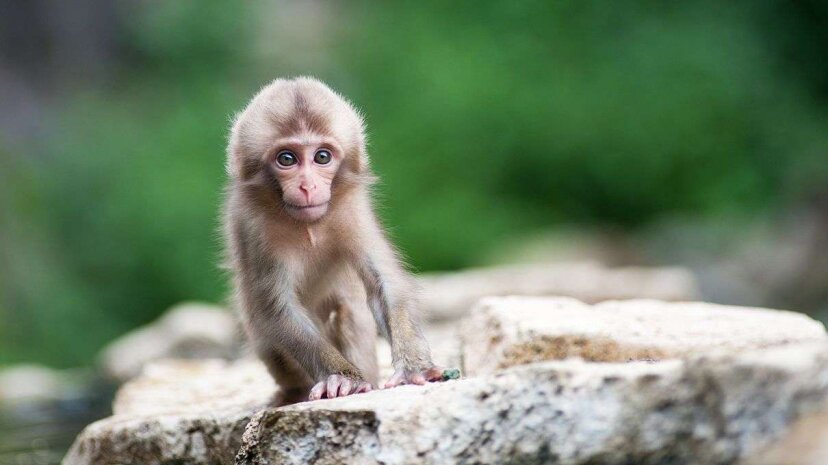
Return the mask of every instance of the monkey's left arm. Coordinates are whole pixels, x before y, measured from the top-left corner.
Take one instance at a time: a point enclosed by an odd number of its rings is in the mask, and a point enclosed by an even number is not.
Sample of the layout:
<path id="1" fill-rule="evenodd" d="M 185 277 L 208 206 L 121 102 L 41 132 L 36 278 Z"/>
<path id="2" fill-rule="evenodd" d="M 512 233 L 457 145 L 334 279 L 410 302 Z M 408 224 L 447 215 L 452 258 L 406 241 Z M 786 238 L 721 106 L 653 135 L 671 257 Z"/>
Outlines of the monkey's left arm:
<path id="1" fill-rule="evenodd" d="M 385 388 L 404 384 L 423 384 L 427 381 L 440 381 L 444 371 L 432 362 L 429 346 L 421 330 L 415 307 L 415 285 L 413 279 L 404 269 L 394 250 L 383 234 L 378 233 L 370 248 L 366 247 L 359 255 L 357 268 L 366 287 L 368 301 L 381 332 L 389 341 L 392 351 L 392 360 L 395 372 L 385 384 Z"/>

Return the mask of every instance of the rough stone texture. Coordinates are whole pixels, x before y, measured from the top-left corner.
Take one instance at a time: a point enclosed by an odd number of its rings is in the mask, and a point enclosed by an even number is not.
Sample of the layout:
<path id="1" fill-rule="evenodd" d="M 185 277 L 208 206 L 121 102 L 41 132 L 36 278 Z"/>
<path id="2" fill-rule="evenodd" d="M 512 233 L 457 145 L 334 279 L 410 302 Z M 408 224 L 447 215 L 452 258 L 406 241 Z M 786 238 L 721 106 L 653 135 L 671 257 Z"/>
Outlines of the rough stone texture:
<path id="1" fill-rule="evenodd" d="M 564 464 L 733 464 L 781 435 L 794 419 L 817 408 L 828 395 L 828 344 L 822 342 L 748 351 L 740 354 L 650 363 L 644 362 L 595 364 L 573 359 L 515 367 L 494 375 L 420 387 L 409 387 L 258 412 L 247 427 L 236 464 L 447 464 L 451 463 Z"/>
<path id="2" fill-rule="evenodd" d="M 579 357 L 589 361 L 608 362 L 639 360 L 658 360 L 687 356 L 711 350 L 735 351 L 796 342 L 823 340 L 827 337 L 822 324 L 802 314 L 791 312 L 700 303 L 668 303 L 650 300 L 612 301 L 590 305 L 568 298 L 540 298 L 506 297 L 483 299 L 472 311 L 466 322 L 460 326 L 463 343 L 463 365 L 467 375 L 490 373 L 506 367 L 540 361 Z"/>
<path id="3" fill-rule="evenodd" d="M 456 319 L 466 314 L 481 297 L 492 296 L 521 295 L 532 296 L 567 296 L 591 303 L 616 299 L 650 298 L 671 301 L 685 301 L 697 299 L 699 294 L 695 279 L 689 271 L 683 268 L 668 267 L 662 268 L 609 268 L 594 262 L 509 266 L 470 270 L 450 273 L 422 275 L 419 279 L 422 290 L 420 299 L 423 310 L 430 319 L 435 321 Z"/>
<path id="4" fill-rule="evenodd" d="M 698 304 L 645 301 L 609 302 L 592 306 L 570 299 L 494 298 L 483 301 L 469 321 L 457 326 L 466 335 L 465 356 L 484 376 L 422 386 L 409 386 L 338 399 L 271 408 L 276 388 L 260 361 L 169 361 L 147 365 L 143 375 L 124 385 L 116 397 L 113 416 L 86 427 L 64 460 L 64 465 L 141 464 L 226 464 L 235 461 L 240 464 L 441 464 L 445 463 L 566 464 L 734 464 L 765 465 L 769 462 L 751 462 L 787 434 L 791 425 L 809 418 L 828 401 L 828 339 L 821 324 L 793 313 Z M 452 324 L 435 322 L 427 327 L 438 361 L 450 359 L 458 348 L 450 334 Z M 527 341 L 539 341 L 537 348 L 542 357 L 504 357 L 512 343 L 525 349 Z M 491 367 L 533 361 L 551 354 L 556 358 L 578 357 L 513 366 L 490 374 Z M 388 365 L 387 345 L 380 344 L 380 359 Z"/>
<path id="5" fill-rule="evenodd" d="M 125 463 L 136 464 L 187 463 L 201 464 L 230 463 L 238 450 L 244 428 L 254 413 L 271 404 L 277 393 L 275 385 L 263 365 L 257 359 L 243 359 L 232 363 L 222 360 L 167 360 L 152 362 L 146 365 L 142 374 L 123 385 L 117 394 L 113 406 L 114 415 L 88 426 L 77 439 L 64 461 L 64 465 Z M 390 349 L 385 341 L 377 341 L 381 372 L 384 379 L 392 374 Z M 455 354 L 441 354 L 435 350 L 435 360 L 459 359 Z"/>
<path id="6" fill-rule="evenodd" d="M 238 326 L 232 313 L 220 307 L 201 303 L 185 303 L 173 307 L 155 322 L 127 333 L 106 347 L 101 355 L 101 364 L 105 373 L 119 381 L 125 381 L 137 376 L 148 362 L 165 358 L 187 358 L 191 359 L 230 358 L 238 357 L 240 351 L 242 338 Z"/>
<path id="7" fill-rule="evenodd" d="M 275 387 L 264 367 L 257 361 L 242 361 L 231 364 L 221 360 L 201 361 L 171 361 L 147 365 L 142 376 L 124 385 L 117 395 L 113 408 L 115 415 L 89 425 L 79 436 L 63 461 L 63 465 L 90 464 L 222 464 L 231 463 L 238 448 L 245 426 L 255 412 L 267 406 L 275 393 Z"/>

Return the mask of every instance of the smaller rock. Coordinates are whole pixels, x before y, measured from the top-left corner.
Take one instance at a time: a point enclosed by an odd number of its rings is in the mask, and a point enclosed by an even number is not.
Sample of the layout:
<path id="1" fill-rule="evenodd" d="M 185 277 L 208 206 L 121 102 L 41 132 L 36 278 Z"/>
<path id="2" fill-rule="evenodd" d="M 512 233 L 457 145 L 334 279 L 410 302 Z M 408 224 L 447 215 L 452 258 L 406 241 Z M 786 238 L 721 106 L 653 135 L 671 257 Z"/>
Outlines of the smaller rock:
<path id="1" fill-rule="evenodd" d="M 112 416 L 87 426 L 79 436 L 63 461 L 63 465 L 106 465 L 116 463 L 152 464 L 165 463 L 183 463 L 202 464 L 231 463 L 240 445 L 243 430 L 253 414 L 270 404 L 276 392 L 276 388 L 264 365 L 255 360 L 244 360 L 232 363 L 221 360 L 166 360 L 148 364 L 142 375 L 122 386 L 115 399 Z"/>
<path id="2" fill-rule="evenodd" d="M 743 461 L 743 465 L 823 465 L 828 464 L 828 406 L 824 406 L 820 412 L 804 416 L 793 424 L 783 437 L 755 453 L 750 457 Z"/>
<path id="3" fill-rule="evenodd" d="M 22 364 L 0 369 L 0 402 L 9 404 L 25 402 L 32 402 L 56 400 L 62 397 L 65 380 L 61 373 L 57 371 L 44 366 L 31 364 Z"/>
<path id="4" fill-rule="evenodd" d="M 480 298 L 491 296 L 521 295 L 528 296 L 559 296 L 572 297 L 588 303 L 594 303 L 607 300 L 645 298 L 673 301 L 689 301 L 699 297 L 699 291 L 694 277 L 690 271 L 678 267 L 646 268 L 631 267 L 609 268 L 595 262 L 578 262 L 535 265 L 517 265 L 468 270 L 459 272 L 426 274 L 419 277 L 421 289 L 420 303 L 427 317 L 433 321 L 453 320 L 465 315 Z"/>
<path id="5" fill-rule="evenodd" d="M 101 357 L 101 363 L 105 373 L 115 379 L 122 382 L 137 376 L 148 362 L 165 358 L 205 359 L 214 358 L 232 359 L 239 356 L 242 338 L 238 325 L 232 313 L 220 307 L 201 303 L 185 303 L 173 307 L 155 322 L 130 332 L 108 345 L 104 350 Z"/>
<path id="6" fill-rule="evenodd" d="M 466 375 L 484 374 L 515 365 L 576 357 L 595 362 L 650 361 L 683 357 L 717 350 L 732 352 L 796 342 L 822 341 L 827 337 L 822 324 L 802 314 L 792 312 L 701 303 L 668 303 L 652 300 L 612 301 L 591 305 L 567 298 L 506 297 L 483 299 L 460 328 L 463 348 L 463 361 Z"/>
<path id="7" fill-rule="evenodd" d="M 453 368 L 449 369 L 445 369 L 442 374 L 442 381 L 446 381 L 454 379 L 459 379 L 461 375 L 460 370 L 456 368 Z"/>

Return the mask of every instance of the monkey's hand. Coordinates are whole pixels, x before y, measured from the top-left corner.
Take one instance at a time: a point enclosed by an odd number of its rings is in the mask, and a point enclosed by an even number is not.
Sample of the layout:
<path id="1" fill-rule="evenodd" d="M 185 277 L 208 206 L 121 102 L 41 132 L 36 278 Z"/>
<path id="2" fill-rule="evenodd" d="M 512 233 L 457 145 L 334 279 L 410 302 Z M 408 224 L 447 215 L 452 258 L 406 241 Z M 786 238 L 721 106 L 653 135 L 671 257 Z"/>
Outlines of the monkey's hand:
<path id="1" fill-rule="evenodd" d="M 420 370 L 400 369 L 396 370 L 389 380 L 384 384 L 384 388 L 392 388 L 400 385 L 411 384 L 422 385 L 428 382 L 443 380 L 443 368 L 432 366 L 432 367 Z"/>
<path id="2" fill-rule="evenodd" d="M 365 381 L 340 374 L 333 374 L 328 376 L 325 380 L 318 382 L 311 390 L 309 396 L 309 400 L 318 400 L 324 398 L 331 398 L 342 397 L 353 394 L 368 392 L 373 389 L 372 385 Z"/>

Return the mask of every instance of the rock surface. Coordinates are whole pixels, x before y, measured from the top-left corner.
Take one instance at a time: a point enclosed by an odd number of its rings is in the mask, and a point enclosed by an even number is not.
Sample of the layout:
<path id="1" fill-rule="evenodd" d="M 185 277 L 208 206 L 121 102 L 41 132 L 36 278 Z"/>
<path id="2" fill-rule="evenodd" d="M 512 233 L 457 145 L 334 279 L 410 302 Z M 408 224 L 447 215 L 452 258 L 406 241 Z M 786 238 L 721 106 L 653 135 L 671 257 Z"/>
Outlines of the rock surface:
<path id="1" fill-rule="evenodd" d="M 658 360 L 685 357 L 702 352 L 717 350 L 730 352 L 789 343 L 825 340 L 826 334 L 822 324 L 802 314 L 792 312 L 701 303 L 668 303 L 650 300 L 612 301 L 591 305 L 567 298 L 540 298 L 506 297 L 482 299 L 462 326 L 463 362 L 466 375 L 486 374 L 511 366 L 540 361 L 578 357 L 597 362 L 622 362 L 634 360 Z"/>
<path id="2" fill-rule="evenodd" d="M 697 299 L 699 294 L 694 277 L 687 269 L 673 267 L 657 268 L 609 268 L 594 262 L 512 266 L 477 269 L 448 273 L 425 274 L 418 278 L 422 289 L 420 301 L 423 309 L 431 320 L 439 321 L 456 319 L 465 315 L 480 298 L 488 296 L 522 295 L 527 296 L 566 296 L 590 303 L 618 299 L 648 298 L 670 301 L 687 301 Z"/>
<path id="3" fill-rule="evenodd" d="M 138 375 L 146 363 L 165 358 L 181 358 L 196 359 L 223 358 L 228 359 L 237 357 L 241 350 L 241 333 L 232 313 L 220 307 L 202 303 L 184 303 L 173 307 L 155 322 L 132 331 L 113 342 L 103 350 L 101 364 L 105 373 L 119 381 L 126 381 Z"/>
<path id="4" fill-rule="evenodd" d="M 236 464 L 445 464 L 449 463 L 672 464 L 734 463 L 783 433 L 793 418 L 816 407 L 828 394 L 828 346 L 824 342 L 685 361 L 597 364 L 574 360 L 551 362 L 512 368 L 495 375 L 421 387 L 406 387 L 342 399 L 328 400 L 259 412 L 247 427 Z"/>
<path id="5" fill-rule="evenodd" d="M 523 340 L 514 335 L 555 334 L 582 341 L 580 346 L 612 347 L 618 353 L 647 346 L 646 356 L 589 357 L 583 350 L 558 352 L 556 358 L 572 355 L 579 357 L 513 366 L 490 373 L 490 367 L 504 367 L 497 348 L 476 365 L 486 375 L 424 386 L 409 386 L 348 397 L 273 408 L 275 386 L 258 361 L 172 361 L 149 365 L 142 376 L 124 385 L 116 398 L 113 416 L 86 427 L 65 459 L 63 465 L 142 464 L 226 464 L 235 461 L 239 464 L 436 464 L 451 463 L 670 464 L 747 463 L 789 432 L 790 425 L 815 413 L 828 401 L 828 339 L 821 324 L 794 313 L 694 304 L 668 304 L 650 301 L 612 302 L 591 306 L 569 299 L 499 298 L 488 300 L 475 309 L 470 321 L 500 321 L 501 342 Z M 491 337 L 488 327 L 467 323 L 458 326 L 470 343 L 469 335 Z M 450 325 L 440 325 L 436 337 L 442 341 Z M 445 343 L 446 352 L 457 346 Z M 465 345 L 467 362 L 471 348 Z"/>
<path id="6" fill-rule="evenodd" d="M 125 384 L 117 394 L 113 407 L 114 415 L 87 426 L 75 442 L 62 463 L 66 465 L 85 464 L 145 464 L 178 463 L 208 464 L 231 463 L 240 443 L 243 431 L 253 414 L 270 403 L 275 392 L 275 386 L 264 366 L 257 361 L 240 361 L 231 364 L 220 360 L 193 361 L 169 360 L 148 365 L 141 376 Z"/>

